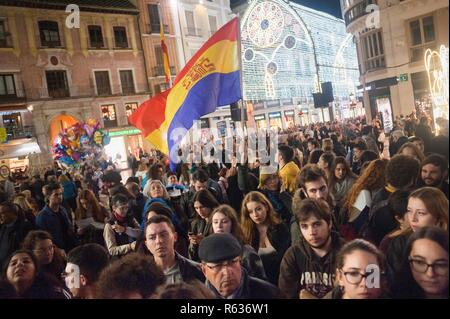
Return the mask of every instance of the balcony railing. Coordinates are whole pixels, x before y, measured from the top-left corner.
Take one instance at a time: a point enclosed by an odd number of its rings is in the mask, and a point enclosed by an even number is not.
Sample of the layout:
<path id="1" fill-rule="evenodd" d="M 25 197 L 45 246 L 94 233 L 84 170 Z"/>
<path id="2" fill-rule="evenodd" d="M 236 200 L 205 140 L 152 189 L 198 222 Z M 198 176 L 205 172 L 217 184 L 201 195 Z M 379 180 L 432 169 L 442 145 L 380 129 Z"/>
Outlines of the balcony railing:
<path id="1" fill-rule="evenodd" d="M 20 89 L 16 89 L 16 91 L 14 94 L 0 95 L 0 104 L 5 103 L 9 103 L 13 102 L 14 103 L 21 102 L 26 100 L 26 97 L 24 91 Z"/>
<path id="2" fill-rule="evenodd" d="M 111 86 L 111 92 L 103 92 L 104 94 L 100 95 L 96 93 L 94 85 L 78 86 L 70 86 L 70 90 L 66 91 L 65 89 L 49 91 L 47 88 L 30 88 L 26 89 L 20 94 L 18 93 L 14 101 L 21 100 L 29 100 L 27 101 L 35 100 L 56 98 L 67 99 L 71 99 L 84 97 L 113 96 L 119 96 L 135 94 L 149 94 L 150 90 L 147 83 L 140 83 L 140 82 L 135 85 L 133 93 L 133 87 L 122 87 L 120 84 Z M 0 104 L 5 100 L 0 95 Z"/>
<path id="3" fill-rule="evenodd" d="M 113 128 L 118 126 L 117 119 L 111 120 L 103 119 L 104 128 Z"/>
<path id="4" fill-rule="evenodd" d="M 202 37 L 201 30 L 201 29 L 190 27 L 189 27 L 185 29 L 186 33 L 187 36 Z"/>
<path id="5" fill-rule="evenodd" d="M 69 88 L 60 88 L 56 89 L 48 89 L 48 95 L 53 98 L 63 98 L 70 97 L 70 93 Z"/>
<path id="6" fill-rule="evenodd" d="M 344 18 L 346 26 L 350 25 L 352 22 L 362 17 L 371 13 L 370 11 L 366 11 L 367 6 L 371 5 L 372 4 L 377 4 L 377 0 L 364 0 L 356 5 L 348 11 L 345 14 Z"/>
<path id="7" fill-rule="evenodd" d="M 147 25 L 148 29 L 148 33 L 155 33 L 159 34 L 160 32 L 160 24 L 152 23 L 154 24 L 149 24 Z M 169 34 L 169 26 L 167 24 L 163 24 L 163 30 L 165 34 Z"/>
<path id="8" fill-rule="evenodd" d="M 153 67 L 153 76 L 163 76 L 165 75 L 164 71 L 164 67 L 160 65 L 161 66 L 157 66 Z M 174 66 L 170 66 L 170 74 L 172 75 L 176 75 L 176 71 Z"/>

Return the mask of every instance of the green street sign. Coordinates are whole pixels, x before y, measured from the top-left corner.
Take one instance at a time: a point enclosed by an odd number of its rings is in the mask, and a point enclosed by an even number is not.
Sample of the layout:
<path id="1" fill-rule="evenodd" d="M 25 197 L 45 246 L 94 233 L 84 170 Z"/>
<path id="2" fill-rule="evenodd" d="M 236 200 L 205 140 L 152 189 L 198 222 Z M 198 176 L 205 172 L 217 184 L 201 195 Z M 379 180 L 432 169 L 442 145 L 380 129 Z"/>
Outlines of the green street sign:
<path id="1" fill-rule="evenodd" d="M 108 132 L 109 136 L 112 137 L 116 136 L 131 135 L 140 134 L 141 132 L 140 130 L 136 129 L 128 129 L 130 130 L 113 131 Z"/>
<path id="2" fill-rule="evenodd" d="M 408 75 L 407 73 L 405 74 L 400 74 L 399 79 L 398 77 L 399 82 L 404 82 L 408 81 Z"/>

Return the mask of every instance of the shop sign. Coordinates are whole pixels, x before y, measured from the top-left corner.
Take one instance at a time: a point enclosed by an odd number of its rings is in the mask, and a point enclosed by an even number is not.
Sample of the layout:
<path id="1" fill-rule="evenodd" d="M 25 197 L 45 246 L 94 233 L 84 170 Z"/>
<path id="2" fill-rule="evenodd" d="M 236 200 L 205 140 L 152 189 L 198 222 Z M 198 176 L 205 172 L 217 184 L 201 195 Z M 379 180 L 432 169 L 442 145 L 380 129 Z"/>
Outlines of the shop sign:
<path id="1" fill-rule="evenodd" d="M 108 133 L 110 137 L 121 136 L 128 135 L 132 135 L 141 134 L 141 131 L 137 129 L 129 129 L 127 130 L 115 131 L 111 131 Z"/>
<path id="2" fill-rule="evenodd" d="M 284 112 L 285 116 L 294 116 L 294 111 L 286 111 Z"/>
<path id="3" fill-rule="evenodd" d="M 269 113 L 269 118 L 281 118 L 281 113 L 279 112 L 275 112 L 273 113 Z"/>
<path id="4" fill-rule="evenodd" d="M 257 115 L 253 118 L 255 118 L 255 121 L 264 120 L 265 120 L 265 115 L 263 114 L 261 115 Z"/>

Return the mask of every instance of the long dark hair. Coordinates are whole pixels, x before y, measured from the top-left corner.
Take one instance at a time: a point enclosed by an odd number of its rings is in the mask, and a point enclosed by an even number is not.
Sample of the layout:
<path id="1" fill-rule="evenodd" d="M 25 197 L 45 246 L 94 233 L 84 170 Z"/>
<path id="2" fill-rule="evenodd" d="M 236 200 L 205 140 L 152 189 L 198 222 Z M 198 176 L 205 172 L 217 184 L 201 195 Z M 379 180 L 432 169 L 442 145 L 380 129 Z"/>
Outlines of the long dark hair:
<path id="1" fill-rule="evenodd" d="M 336 156 L 330 168 L 330 173 L 328 177 L 329 187 L 330 191 L 332 189 L 337 182 L 337 180 L 335 176 L 335 171 L 338 165 L 340 164 L 344 165 L 346 172 L 344 179 L 350 178 L 357 179 L 357 177 L 353 172 L 344 157 L 340 156 Z"/>
<path id="2" fill-rule="evenodd" d="M 419 229 L 411 235 L 408 241 L 404 252 L 402 265 L 397 273 L 393 291 L 394 297 L 405 299 L 421 299 L 425 298 L 425 294 L 422 288 L 418 285 L 413 276 L 410 267 L 409 256 L 416 241 L 420 239 L 428 239 L 436 243 L 444 249 L 448 254 L 449 248 L 449 235 L 447 231 L 434 226 L 432 227 L 424 227 Z M 448 286 L 444 294 L 448 297 L 449 295 Z"/>
<path id="3" fill-rule="evenodd" d="M 205 189 L 197 192 L 195 194 L 191 203 L 192 203 L 192 208 L 195 212 L 194 203 L 197 201 L 201 203 L 202 205 L 211 209 L 211 212 L 220 205 L 219 203 L 209 190 Z M 198 216 L 198 214 L 196 214 L 196 219 Z"/>

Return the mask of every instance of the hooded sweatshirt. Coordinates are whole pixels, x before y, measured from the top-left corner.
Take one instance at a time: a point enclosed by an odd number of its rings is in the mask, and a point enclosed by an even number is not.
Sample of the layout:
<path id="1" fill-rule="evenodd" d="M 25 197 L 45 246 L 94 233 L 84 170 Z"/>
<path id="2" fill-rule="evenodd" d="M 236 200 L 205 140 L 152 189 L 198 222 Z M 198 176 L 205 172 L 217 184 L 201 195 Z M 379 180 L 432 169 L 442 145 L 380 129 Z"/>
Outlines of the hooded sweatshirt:
<path id="1" fill-rule="evenodd" d="M 335 261 L 336 255 L 343 244 L 342 240 L 336 232 L 331 232 L 332 241 L 330 250 L 325 256 L 321 257 L 317 256 L 307 242 L 303 238 L 287 250 L 283 258 L 280 269 L 279 286 L 280 290 L 284 292 L 288 298 L 295 299 L 299 298 L 299 294 L 301 290 L 305 289 L 310 293 L 318 298 L 324 297 L 327 293 L 333 289 L 335 273 Z"/>

